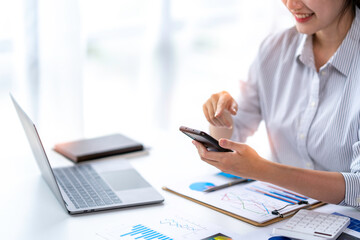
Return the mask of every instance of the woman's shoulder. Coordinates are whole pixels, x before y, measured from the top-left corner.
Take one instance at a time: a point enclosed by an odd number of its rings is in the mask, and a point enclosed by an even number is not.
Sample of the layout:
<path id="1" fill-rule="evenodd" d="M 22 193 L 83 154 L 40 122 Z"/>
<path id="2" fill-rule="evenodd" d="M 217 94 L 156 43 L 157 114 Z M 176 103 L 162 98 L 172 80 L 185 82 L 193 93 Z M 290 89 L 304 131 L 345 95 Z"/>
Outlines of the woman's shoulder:
<path id="1" fill-rule="evenodd" d="M 304 35 L 299 33 L 295 26 L 290 28 L 274 33 L 269 34 L 264 40 L 260 46 L 259 51 L 259 55 L 264 57 L 268 56 L 272 56 L 273 59 L 276 56 L 281 56 L 285 54 L 287 55 L 293 53 L 294 55 L 302 40 Z"/>

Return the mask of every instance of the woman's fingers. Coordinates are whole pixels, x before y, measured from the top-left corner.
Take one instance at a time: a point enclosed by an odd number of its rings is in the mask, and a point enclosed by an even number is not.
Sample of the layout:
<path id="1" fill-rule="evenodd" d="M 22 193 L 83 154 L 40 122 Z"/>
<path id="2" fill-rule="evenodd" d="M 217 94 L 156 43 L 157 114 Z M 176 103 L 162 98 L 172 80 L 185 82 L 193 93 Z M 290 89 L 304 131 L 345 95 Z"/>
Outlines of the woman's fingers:
<path id="1" fill-rule="evenodd" d="M 216 112 L 216 116 L 220 116 L 225 110 L 229 111 L 232 115 L 236 115 L 238 108 L 238 106 L 236 102 L 231 96 L 231 95 L 226 92 L 222 94 L 219 99 L 217 105 L 218 112 Z"/>
<path id="2" fill-rule="evenodd" d="M 240 154 L 245 150 L 246 146 L 246 145 L 241 143 L 232 141 L 228 139 L 221 138 L 220 140 L 219 138 L 219 145 L 224 148 L 232 150 Z"/>
<path id="3" fill-rule="evenodd" d="M 207 163 L 215 167 L 224 172 L 228 172 L 232 171 L 232 167 L 230 159 L 233 153 L 227 152 L 217 152 L 209 151 L 200 143 L 194 140 L 193 143 L 196 146 L 201 159 L 202 160 Z"/>
<path id="4" fill-rule="evenodd" d="M 203 111 L 206 118 L 211 125 L 218 127 L 224 127 L 231 128 L 232 126 L 231 116 L 229 114 L 235 115 L 237 111 L 237 104 L 233 98 L 226 92 L 224 91 L 219 93 L 213 94 L 211 96 L 203 106 Z"/>
<path id="5" fill-rule="evenodd" d="M 238 105 L 234 99 L 229 110 L 232 115 L 236 115 L 238 109 Z"/>
<path id="6" fill-rule="evenodd" d="M 206 147 L 201 143 L 195 140 L 192 141 L 196 147 L 201 158 L 204 160 L 215 162 L 219 162 L 220 161 L 224 158 L 223 153 L 223 152 L 208 151 Z"/>
<path id="7" fill-rule="evenodd" d="M 256 151 L 247 145 L 242 143 L 232 141 L 227 139 L 221 138 L 219 141 L 220 146 L 229 149 L 233 150 L 233 152 L 218 152 L 208 151 L 201 143 L 194 140 L 193 143 L 197 148 L 200 158 L 205 162 L 215 167 L 224 172 L 230 173 L 235 175 L 249 178 L 253 179 L 257 179 L 261 172 L 268 168 L 269 161 L 262 158 L 258 155 Z"/>
<path id="8" fill-rule="evenodd" d="M 214 126 L 221 126 L 221 122 L 216 118 L 213 116 L 215 115 L 214 111 L 215 111 L 211 102 L 207 101 L 203 106 L 203 111 L 205 116 L 209 123 L 213 125 Z"/>

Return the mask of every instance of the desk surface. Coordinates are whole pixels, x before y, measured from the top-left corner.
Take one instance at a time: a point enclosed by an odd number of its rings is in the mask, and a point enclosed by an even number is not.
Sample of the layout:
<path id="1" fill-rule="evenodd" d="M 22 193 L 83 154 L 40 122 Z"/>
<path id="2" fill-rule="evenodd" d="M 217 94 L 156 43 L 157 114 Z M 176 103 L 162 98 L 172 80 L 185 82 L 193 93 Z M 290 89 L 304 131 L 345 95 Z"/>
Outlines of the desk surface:
<path id="1" fill-rule="evenodd" d="M 200 172 L 205 173 L 215 171 L 212 167 L 200 161 L 190 140 L 177 133 L 158 133 L 155 139 L 145 143 L 151 147 L 148 154 L 137 154 L 124 157 L 110 157 L 123 161 L 129 161 L 165 198 L 164 203 L 155 205 L 129 208 L 76 216 L 69 216 L 63 209 L 41 176 L 24 136 L 20 136 L 16 141 L 17 146 L 24 146 L 18 151 L 11 151 L 2 156 L 2 166 L 0 174 L 0 187 L 2 191 L 0 202 L 2 207 L 0 233 L 1 239 L 99 239 L 96 233 L 109 226 L 124 223 L 129 218 L 140 217 L 145 214 L 155 216 L 171 211 L 180 211 L 188 216 L 195 216 L 199 221 L 203 220 L 222 229 L 227 229 L 240 235 L 256 237 L 256 239 L 269 239 L 272 228 L 282 224 L 281 222 L 267 227 L 259 228 L 230 217 L 162 190 L 161 187 L 174 180 L 180 180 L 185 177 L 197 176 Z M 319 211 L 329 212 L 340 211 L 344 213 L 357 214 L 355 209 L 328 205 L 319 209 Z M 53 165 L 71 164 L 54 152 L 47 151 Z M 164 141 L 170 137 L 174 141 Z M 171 144 L 176 141 L 176 145 Z"/>

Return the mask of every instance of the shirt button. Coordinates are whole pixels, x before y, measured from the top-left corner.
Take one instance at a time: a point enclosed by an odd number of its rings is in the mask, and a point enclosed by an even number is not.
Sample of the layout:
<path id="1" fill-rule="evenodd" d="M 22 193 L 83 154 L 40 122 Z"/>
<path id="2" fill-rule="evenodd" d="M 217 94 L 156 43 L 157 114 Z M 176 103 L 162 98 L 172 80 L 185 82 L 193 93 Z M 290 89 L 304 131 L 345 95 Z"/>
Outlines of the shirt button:
<path id="1" fill-rule="evenodd" d="M 324 72 L 323 70 L 321 73 L 322 76 L 325 76 L 326 74 L 325 70 Z"/>
<path id="2" fill-rule="evenodd" d="M 300 139 L 304 139 L 305 135 L 304 137 L 304 134 L 300 134 Z"/>
<path id="3" fill-rule="evenodd" d="M 311 102 L 311 107 L 315 107 L 316 106 L 316 102 L 314 101 Z"/>
<path id="4" fill-rule="evenodd" d="M 309 162 L 307 163 L 306 164 L 307 167 L 311 167 L 313 165 Z"/>

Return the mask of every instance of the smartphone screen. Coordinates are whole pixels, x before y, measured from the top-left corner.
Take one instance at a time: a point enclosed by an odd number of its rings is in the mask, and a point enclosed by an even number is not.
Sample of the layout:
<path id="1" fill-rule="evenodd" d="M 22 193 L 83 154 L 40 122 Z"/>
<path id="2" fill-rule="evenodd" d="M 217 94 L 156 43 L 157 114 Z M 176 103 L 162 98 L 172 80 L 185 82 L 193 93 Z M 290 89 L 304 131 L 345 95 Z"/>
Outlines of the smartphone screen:
<path id="1" fill-rule="evenodd" d="M 203 144 L 209 151 L 226 152 L 231 152 L 232 150 L 227 149 L 223 148 L 219 145 L 217 140 L 212 137 L 205 132 L 190 128 L 183 126 L 182 126 L 178 129 L 186 135 L 195 140 Z"/>

